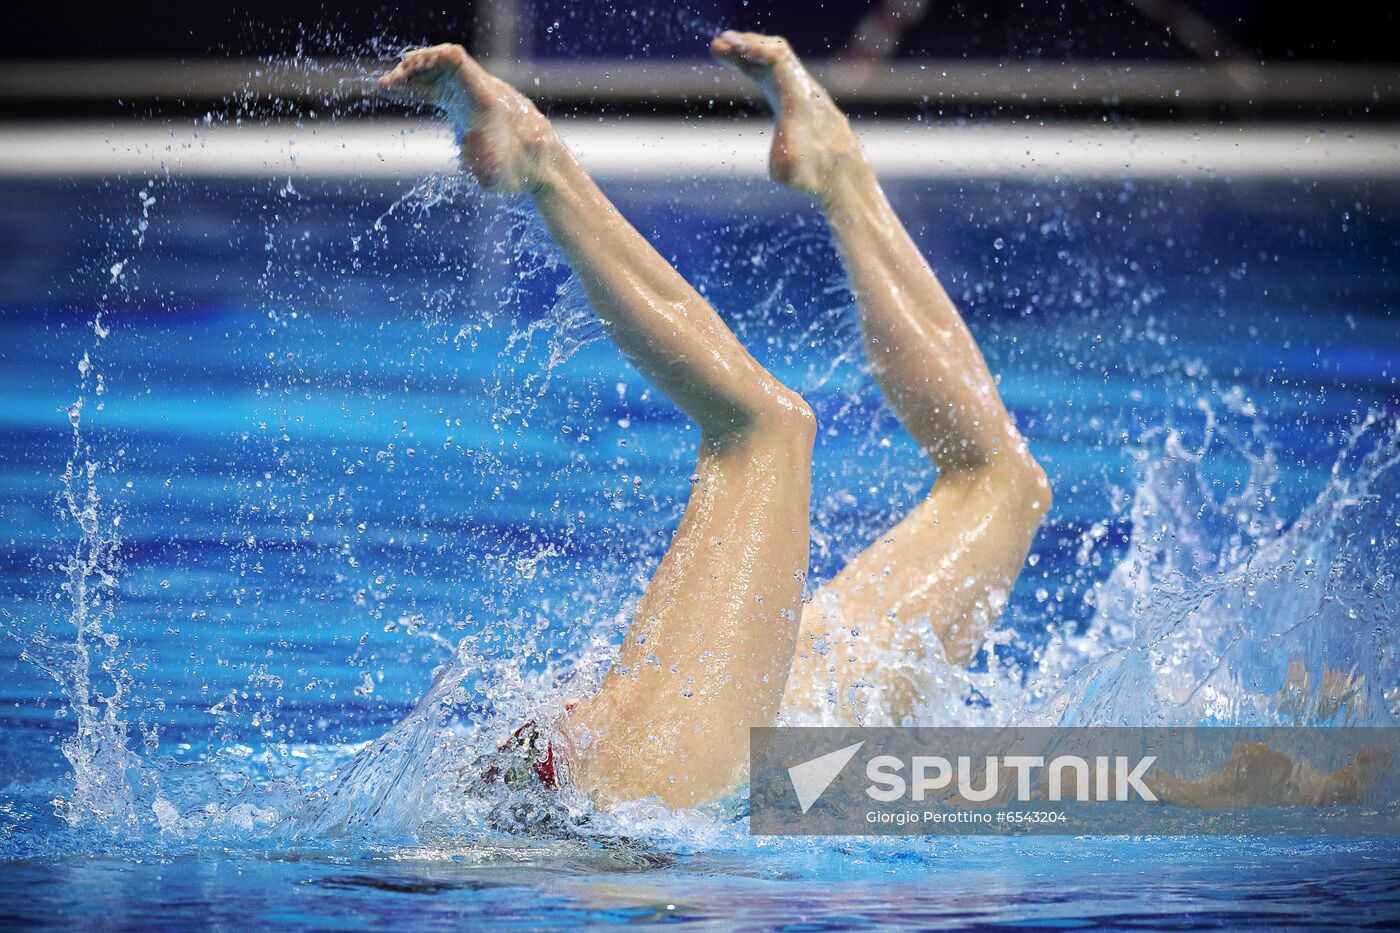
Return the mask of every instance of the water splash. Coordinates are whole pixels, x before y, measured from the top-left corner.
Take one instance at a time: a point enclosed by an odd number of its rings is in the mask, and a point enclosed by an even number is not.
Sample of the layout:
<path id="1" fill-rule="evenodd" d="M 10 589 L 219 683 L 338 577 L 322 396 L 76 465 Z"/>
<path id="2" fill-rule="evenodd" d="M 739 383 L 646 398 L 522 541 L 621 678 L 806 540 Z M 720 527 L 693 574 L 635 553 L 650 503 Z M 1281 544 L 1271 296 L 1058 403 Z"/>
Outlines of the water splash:
<path id="1" fill-rule="evenodd" d="M 74 723 L 73 732 L 62 742 L 62 752 L 72 768 L 72 793 L 54 800 L 55 810 L 72 826 L 93 823 L 116 831 L 139 823 L 138 804 L 148 782 L 138 754 L 131 747 L 131 731 L 124 714 L 133 680 L 129 660 L 116 627 L 116 599 L 122 567 L 119 510 L 102 496 L 99 477 L 115 470 L 110 461 L 93 450 L 83 430 L 84 409 L 104 410 L 107 384 L 96 360 L 111 331 L 104 315 L 110 304 L 130 294 L 133 258 L 144 247 L 157 198 L 151 181 L 137 192 L 138 210 L 117 229 L 104 270 L 107 279 L 92 320 L 93 344 L 77 364 L 79 379 L 76 399 L 66 410 L 72 442 L 56 501 L 61 519 L 78 533 L 71 551 L 61 564 L 60 609 L 72 638 L 53 637 L 42 628 L 29 639 L 20 657 L 50 675 L 66 698 Z M 145 745 L 154 747 L 154 734 L 145 735 Z"/>
<path id="2" fill-rule="evenodd" d="M 124 719 L 124 701 L 131 682 L 120 639 L 113 629 L 114 603 L 121 568 L 119 518 L 105 507 L 96 479 L 104 464 L 92 459 L 82 434 L 82 416 L 91 368 L 86 354 L 80 367 L 81 388 L 78 399 L 67 411 L 72 431 L 72 451 L 64 471 L 59 499 L 62 513 L 81 533 L 73 551 L 62 565 L 64 580 L 60 588 L 67 601 L 67 620 L 73 631 L 70 656 L 61 662 L 39 661 L 32 652 L 25 655 L 52 675 L 66 695 L 76 724 L 73 733 L 63 743 L 61 750 L 73 769 L 74 789 L 68 798 L 54 801 L 59 812 L 73 826 L 92 821 L 112 829 L 136 823 L 136 796 L 141 774 L 140 760 L 129 746 L 129 730 Z M 94 680 L 94 673 L 109 684 L 105 694 Z"/>
<path id="3" fill-rule="evenodd" d="M 1011 723 L 1071 726 L 1264 725 L 1395 725 L 1400 663 L 1388 626 L 1400 609 L 1392 578 L 1399 563 L 1400 418 L 1375 411 L 1360 421 L 1334 463 L 1326 487 L 1295 521 L 1285 523 L 1273 511 L 1275 462 L 1260 425 L 1246 435 L 1224 429 L 1206 406 L 1205 442 L 1190 448 L 1179 430 L 1153 430 L 1139 453 L 1141 477 L 1131 508 L 1131 538 L 1126 554 L 1094 594 L 1094 613 L 1081 632 L 1060 632 L 1035 653 L 1032 667 L 998 664 L 994 650 L 988 671 L 975 673 L 935 663 L 921 721 L 936 724 L 995 725 Z M 1217 461 L 1244 457 L 1250 476 L 1238 494 L 1218 498 L 1212 490 Z M 1015 637 L 1001 631 L 990 638 L 992 648 Z"/>
<path id="4" fill-rule="evenodd" d="M 464 681 L 482 663 L 466 639 L 453 650 L 450 659 L 435 672 L 432 684 L 408 715 L 383 736 L 365 745 L 344 768 L 340 769 L 302 810 L 294 815 L 292 833 L 295 838 L 374 835 L 379 838 L 411 837 L 440 810 L 454 790 L 452 777 L 464 760 L 471 761 L 471 746 L 468 740 L 447 730 L 454 711 L 466 704 Z"/>
<path id="5" fill-rule="evenodd" d="M 1272 461 L 1265 453 L 1247 449 L 1252 474 L 1241 495 L 1218 500 L 1211 496 L 1207 468 L 1213 441 L 1193 452 L 1170 431 L 1135 498 L 1131 551 L 1099 593 L 1096 613 L 1086 632 L 1050 652 L 1032 688 L 1047 696 L 1043 716 L 1063 725 L 1261 725 L 1310 724 L 1393 725 L 1396 713 L 1383 699 L 1400 681 L 1395 645 L 1387 630 L 1400 607 L 1391 579 L 1400 561 L 1396 488 L 1400 483 L 1400 425 L 1393 414 L 1372 413 L 1360 422 L 1334 464 L 1329 481 L 1317 499 L 1290 525 L 1277 521 L 1271 506 Z M 1069 666 L 1078 669 L 1066 686 L 1050 692 Z"/>
<path id="6" fill-rule="evenodd" d="M 1033 649 L 1033 665 L 1004 662 L 994 648 L 987 670 L 975 672 L 934 664 L 924 723 L 1046 722 L 1087 724 L 1389 722 L 1395 716 L 1395 658 L 1378 633 L 1396 610 L 1393 593 L 1371 570 L 1397 565 L 1394 533 L 1363 539 L 1353 528 L 1393 529 L 1399 429 L 1393 416 L 1375 414 L 1357 427 L 1317 500 L 1290 524 L 1275 506 L 1276 457 L 1246 403 L 1230 392 L 1198 409 L 1201 429 L 1154 427 L 1141 440 L 1127 554 L 1094 592 L 1090 621 Z M 634 839 L 671 850 L 736 843 L 734 801 L 680 817 L 644 803 L 602 815 L 569 798 L 548 821 L 515 818 L 537 804 L 472 782 L 471 767 L 519 723 L 590 688 L 612 659 L 616 633 L 626 619 L 625 591 L 636 590 L 643 568 L 599 567 L 597 602 L 609 611 L 588 621 L 567 660 L 544 649 L 551 623 L 546 612 L 498 614 L 484 632 L 449 644 L 419 616 L 402 628 L 426 638 L 449 656 L 406 718 L 370 744 L 274 744 L 261 750 L 226 748 L 198 762 L 135 752 L 121 714 L 128 675 L 109 625 L 119 564 L 115 516 L 104 524 L 95 480 L 103 467 L 81 447 L 81 413 L 92 365 L 83 363 L 80 401 L 71 413 L 75 450 L 64 478 L 64 507 L 84 536 L 67 569 L 82 586 L 68 586 L 82 667 L 54 667 L 73 700 L 78 735 L 65 747 L 78 782 L 63 811 L 72 821 L 145 830 L 149 838 L 279 840 L 300 845 L 321 839 L 375 844 L 501 841 L 504 829 L 560 829 L 594 840 Z M 490 426 L 507 437 L 525 434 L 556 368 L 598 337 L 578 287 L 528 212 L 506 201 L 491 221 L 505 229 L 489 234 L 512 265 L 497 299 L 502 310 L 539 295 L 538 278 L 552 278 L 544 311 L 511 331 L 499 353 L 490 390 Z M 569 557 L 574 543 L 567 537 L 496 544 L 474 558 L 503 593 L 521 594 L 543 569 Z M 378 217 L 361 236 L 393 237 L 429 223 L 435 211 L 477 207 L 470 189 L 431 179 Z M 845 291 L 833 285 L 831 315 L 846 322 L 837 358 L 846 366 L 858 356 Z M 1219 498 L 1213 490 L 1218 461 L 1244 462 L 1248 476 L 1237 493 Z M 781 285 L 760 302 L 760 317 L 787 314 Z M 108 697 L 95 694 L 85 673 L 95 668 L 116 679 Z M 1080 542 L 1080 564 L 1094 560 L 1097 524 Z M 810 371 L 817 388 L 831 383 L 836 363 Z M 487 468 L 508 479 L 513 468 L 499 460 Z M 132 275 L 129 262 L 117 261 L 111 276 Z M 1017 638 L 1008 630 L 992 637 L 995 646 Z M 830 320 L 807 325 L 804 340 Z M 432 329 L 452 315 L 422 321 Z"/>
<path id="7" fill-rule="evenodd" d="M 399 724 L 368 744 L 337 742 L 320 731 L 302 743 L 282 740 L 270 724 L 285 680 L 250 662 L 249 686 L 275 685 L 277 696 L 258 705 L 257 692 L 236 687 L 214 704 L 231 722 L 253 692 L 251 724 L 266 745 L 228 745 L 192 763 L 160 755 L 150 740 L 139 753 L 123 717 L 131 670 L 113 630 L 113 598 L 120 570 L 117 515 L 106 509 L 96 486 L 107 465 L 82 444 L 81 416 L 91 376 L 94 393 L 103 393 L 102 373 L 83 365 L 79 402 L 72 413 L 74 451 L 64 476 L 62 507 L 83 538 L 66 565 L 67 618 L 77 627 L 71 654 L 47 666 L 70 697 L 76 734 L 63 747 L 77 779 L 62 811 L 72 822 L 139 830 L 142 839 L 417 844 L 502 843 L 506 828 L 539 829 L 540 823 L 515 819 L 534 802 L 472 783 L 472 766 L 516 725 L 588 690 L 612 658 L 630 597 L 645 577 L 645 562 L 592 561 L 572 526 L 520 539 L 485 538 L 466 557 L 491 591 L 471 615 L 428 610 L 388 614 L 382 629 L 422 637 L 449 657 Z M 1093 592 L 1093 615 L 1079 628 L 1030 647 L 1033 664 L 1003 659 L 1015 631 L 997 632 L 986 671 L 934 665 L 924 722 L 1391 722 L 1398 693 L 1394 656 L 1379 633 L 1395 614 L 1395 424 L 1392 416 L 1370 417 L 1347 444 L 1327 487 L 1296 522 L 1279 516 L 1271 488 L 1278 465 L 1254 418 L 1243 431 L 1216 417 L 1217 408 L 1250 421 L 1244 404 L 1230 393 L 1199 409 L 1204 431 L 1158 427 L 1139 439 L 1138 479 L 1127 521 L 1132 530 L 1127 554 Z M 483 201 L 457 175 L 427 177 L 353 235 L 347 268 L 394 239 L 423 245 L 429 272 L 419 286 L 389 297 L 425 310 L 420 316 L 424 337 L 497 356 L 482 390 L 491 436 L 470 450 L 474 468 L 513 489 L 522 468 L 500 451 L 556 426 L 538 422 L 557 367 L 585 352 L 600 336 L 578 286 L 547 242 L 536 217 L 518 201 Z M 861 419 L 873 387 L 861 376 L 838 385 L 859 364 L 859 338 L 840 277 L 830 279 L 819 313 L 805 318 L 783 349 L 795 351 L 820 343 L 823 355 L 807 354 L 805 390 L 837 389 L 830 417 L 866 436 L 860 454 L 878 453 L 889 445 L 879 418 Z M 562 825 L 589 840 L 625 838 L 673 851 L 743 845 L 742 815 L 731 800 L 695 813 L 671 814 L 649 802 L 598 815 L 576 800 L 562 800 Z M 308 196 L 279 181 L 267 226 L 267 269 L 258 284 L 278 332 L 273 377 L 304 394 L 316 373 L 295 351 L 297 317 L 290 309 L 313 297 L 342 302 L 343 293 L 277 292 L 279 278 L 308 283 L 305 230 L 286 217 L 287 206 Z M 312 549 L 321 528 L 364 532 L 340 476 L 367 469 L 352 452 L 327 465 L 297 460 L 293 434 L 279 429 L 274 468 L 248 485 L 283 482 L 288 506 L 320 496 L 308 495 L 307 475 L 327 474 L 328 499 L 343 511 L 282 508 L 308 517 L 288 520 L 287 537 Z M 561 637 L 550 605 L 521 607 L 553 566 L 587 566 L 591 610 Z M 419 570 L 394 546 L 373 558 L 339 541 L 348 575 L 375 581 L 356 591 L 355 612 Z M 799 223 L 748 258 L 749 265 L 807 262 L 806 249 L 830 249 L 825 233 Z M 741 335 L 793 316 L 792 278 L 782 274 L 736 323 Z M 463 213 L 473 225 L 484 263 L 446 257 L 440 241 L 442 216 Z M 1154 297 L 1152 290 L 1102 279 L 1103 269 L 1082 267 L 1079 285 L 1091 300 L 1133 291 L 1133 311 Z M 1212 484 L 1216 460 L 1244 460 L 1249 475 L 1239 493 L 1219 498 Z M 357 647 L 346 702 L 369 704 L 378 684 Z M 274 550 L 240 524 L 238 537 L 249 543 L 239 574 L 261 572 Z M 818 525 L 845 512 L 862 519 L 852 492 L 818 503 Z M 1103 522 L 1085 532 L 1078 554 L 1081 567 L 1101 557 Z M 102 271 L 114 286 L 137 271 L 129 255 L 113 255 Z M 415 454 L 389 442 L 374 458 L 388 470 Z M 725 242 L 712 281 L 743 265 Z M 995 281 L 964 283 L 965 302 L 983 301 Z M 840 534 L 819 535 L 818 553 L 835 557 Z M 600 422 L 598 398 L 582 402 L 581 422 Z M 656 528 L 669 527 L 675 504 L 654 508 Z M 511 328 L 498 348 L 486 333 L 494 324 Z M 559 508 L 526 503 L 532 522 Z M 456 640 L 440 635 L 456 626 L 482 630 Z M 145 238 L 148 193 L 133 232 Z"/>

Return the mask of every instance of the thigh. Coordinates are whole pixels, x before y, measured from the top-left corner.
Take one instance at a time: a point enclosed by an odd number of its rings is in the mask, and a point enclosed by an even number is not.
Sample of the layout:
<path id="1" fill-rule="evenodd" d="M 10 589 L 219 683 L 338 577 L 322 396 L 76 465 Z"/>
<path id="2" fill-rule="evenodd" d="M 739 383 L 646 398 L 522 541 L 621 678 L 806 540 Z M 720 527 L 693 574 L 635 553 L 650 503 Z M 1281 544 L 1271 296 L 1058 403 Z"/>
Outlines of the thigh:
<path id="1" fill-rule="evenodd" d="M 931 684 L 930 672 L 937 662 L 966 666 L 1000 613 L 1019 574 L 1048 502 L 1016 478 L 986 476 L 955 481 L 940 480 L 928 497 L 818 590 L 804 614 L 784 708 L 790 719 L 902 723 L 915 716 Z"/>
<path id="2" fill-rule="evenodd" d="M 595 696 L 579 704 L 570 720 L 581 782 L 600 797 L 622 801 L 656 793 L 670 805 L 684 805 L 709 799 L 743 782 L 747 761 L 749 727 L 773 723 L 786 681 L 796 639 L 809 546 L 810 442 L 784 437 L 757 437 L 702 451 L 690 500 L 669 549 L 641 599 L 618 660 Z"/>

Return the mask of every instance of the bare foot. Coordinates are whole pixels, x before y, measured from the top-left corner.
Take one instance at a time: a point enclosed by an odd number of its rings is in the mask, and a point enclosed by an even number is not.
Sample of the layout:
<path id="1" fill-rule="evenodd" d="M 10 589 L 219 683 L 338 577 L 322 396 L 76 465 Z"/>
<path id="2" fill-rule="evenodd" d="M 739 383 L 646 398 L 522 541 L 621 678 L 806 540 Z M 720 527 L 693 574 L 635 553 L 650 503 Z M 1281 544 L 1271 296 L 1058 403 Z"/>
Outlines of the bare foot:
<path id="1" fill-rule="evenodd" d="M 711 41 L 712 54 L 734 66 L 757 83 L 778 119 L 770 157 L 770 175 L 777 181 L 821 198 L 827 196 L 844 168 L 863 163 L 860 147 L 848 122 L 829 95 L 805 69 L 784 38 L 728 30 Z"/>
<path id="2" fill-rule="evenodd" d="M 391 96 L 436 107 L 454 119 L 460 138 L 462 167 L 477 179 L 484 189 L 503 193 L 535 188 L 548 161 L 563 148 L 553 128 L 528 99 L 506 83 L 489 74 L 458 45 L 446 44 L 408 51 L 394 70 L 377 78 L 379 86 Z"/>

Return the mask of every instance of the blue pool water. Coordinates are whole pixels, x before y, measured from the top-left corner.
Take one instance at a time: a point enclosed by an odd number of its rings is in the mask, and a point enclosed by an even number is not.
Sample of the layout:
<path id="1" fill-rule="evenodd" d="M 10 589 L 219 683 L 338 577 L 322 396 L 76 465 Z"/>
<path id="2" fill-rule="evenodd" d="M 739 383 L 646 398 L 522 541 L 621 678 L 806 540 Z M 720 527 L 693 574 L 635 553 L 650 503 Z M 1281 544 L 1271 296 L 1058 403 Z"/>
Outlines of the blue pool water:
<path id="1" fill-rule="evenodd" d="M 0 184 L 0 621 L 0 782 L 1 923 L 244 926 L 291 920 L 322 927 L 434 928 L 486 922 L 523 926 L 663 921 L 801 929 L 875 925 L 1238 926 L 1383 925 L 1400 915 L 1400 845 L 1386 839 L 1101 839 L 755 840 L 731 805 L 679 816 L 639 808 L 569 841 L 502 833 L 449 780 L 456 761 L 492 744 L 535 705 L 597 677 L 685 502 L 696 433 L 601 340 L 576 287 L 521 202 L 488 200 L 448 183 L 121 180 Z M 1056 503 L 991 649 L 929 701 L 925 722 L 1276 723 L 1287 663 L 1352 672 L 1347 721 L 1395 725 L 1400 337 L 1400 192 L 1391 183 L 1298 181 L 900 182 L 890 192 L 979 338 L 1007 401 L 1055 483 Z M 820 219 L 797 198 L 757 181 L 606 185 L 624 211 L 710 299 L 764 364 L 810 399 L 821 420 L 814 497 L 813 575 L 823 580 L 921 495 L 933 477 L 864 374 L 849 298 Z M 1181 649 L 1170 664 L 1142 647 L 1147 639 Z"/>

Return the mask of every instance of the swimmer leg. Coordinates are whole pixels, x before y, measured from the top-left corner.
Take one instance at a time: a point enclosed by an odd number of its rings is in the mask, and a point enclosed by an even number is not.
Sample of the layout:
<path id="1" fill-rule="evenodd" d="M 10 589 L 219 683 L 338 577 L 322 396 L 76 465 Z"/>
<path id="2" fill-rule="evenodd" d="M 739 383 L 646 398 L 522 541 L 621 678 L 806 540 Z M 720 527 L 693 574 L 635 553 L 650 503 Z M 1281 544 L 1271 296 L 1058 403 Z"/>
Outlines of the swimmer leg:
<path id="1" fill-rule="evenodd" d="M 785 708 L 815 713 L 833 696 L 845 720 L 859 717 L 857 706 L 876 706 L 878 715 L 899 723 L 910 716 L 926 686 L 920 678 L 926 642 L 916 629 L 927 626 L 953 662 L 967 664 L 998 614 L 1021 569 L 1033 537 L 1052 500 L 1047 479 L 1003 405 L 984 360 L 962 318 L 888 202 L 847 121 L 781 38 L 728 32 L 715 39 L 712 51 L 757 81 L 779 117 L 769 163 L 774 178 L 815 196 L 826 214 L 859 307 L 863 337 L 872 370 L 888 403 L 938 468 L 938 478 L 927 498 L 847 565 L 806 609 Z"/>
<path id="2" fill-rule="evenodd" d="M 569 716 L 569 773 L 573 783 L 605 804 L 655 795 L 673 807 L 705 802 L 739 785 L 747 772 L 748 728 L 774 722 L 793 655 L 808 558 L 811 449 L 816 427 L 809 407 L 762 368 L 743 348 L 716 313 L 617 211 L 527 99 L 484 71 L 459 48 L 441 46 L 411 54 L 382 82 L 387 89 L 456 109 L 469 128 L 463 140 L 463 162 L 488 188 L 528 191 L 612 340 L 638 369 L 696 422 L 701 432 L 695 483 L 680 526 L 638 605 L 617 661 L 594 696 L 578 701 Z"/>

